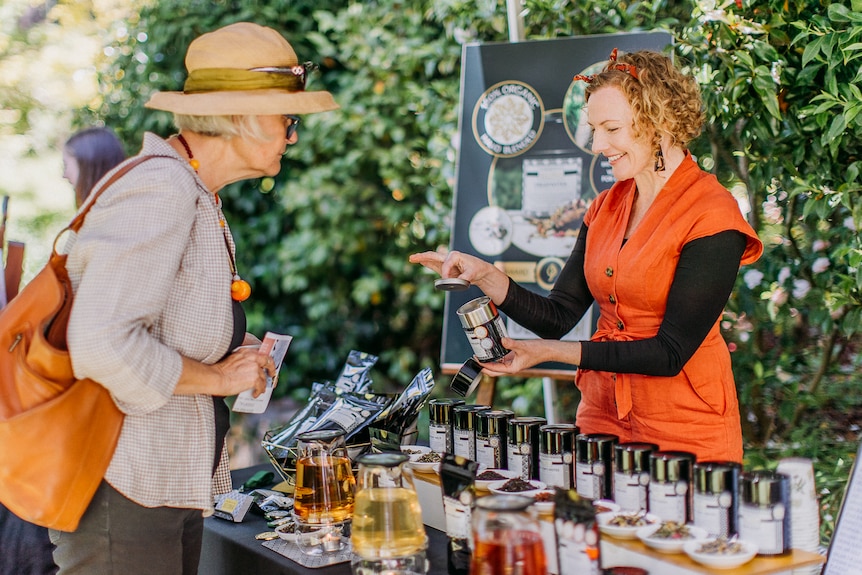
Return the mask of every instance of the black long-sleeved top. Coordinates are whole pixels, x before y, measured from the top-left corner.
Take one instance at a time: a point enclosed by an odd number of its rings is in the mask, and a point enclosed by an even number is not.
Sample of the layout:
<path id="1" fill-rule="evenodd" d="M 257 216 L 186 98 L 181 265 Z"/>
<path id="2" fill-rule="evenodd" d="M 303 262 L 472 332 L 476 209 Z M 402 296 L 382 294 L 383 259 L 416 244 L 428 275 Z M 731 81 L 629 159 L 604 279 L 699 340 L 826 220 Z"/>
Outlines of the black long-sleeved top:
<path id="1" fill-rule="evenodd" d="M 582 356 L 580 366 L 586 369 L 661 376 L 677 375 L 699 347 L 721 313 L 732 291 L 746 244 L 746 237 L 740 232 L 729 230 L 691 241 L 683 246 L 668 297 L 666 311 L 658 332 L 654 337 L 632 341 L 582 342 Z M 559 339 L 575 326 L 594 301 L 584 274 L 585 247 L 588 228 L 582 225 L 574 248 L 548 297 L 537 294 L 510 280 L 508 292 L 499 309 L 519 324 L 545 339 Z"/>

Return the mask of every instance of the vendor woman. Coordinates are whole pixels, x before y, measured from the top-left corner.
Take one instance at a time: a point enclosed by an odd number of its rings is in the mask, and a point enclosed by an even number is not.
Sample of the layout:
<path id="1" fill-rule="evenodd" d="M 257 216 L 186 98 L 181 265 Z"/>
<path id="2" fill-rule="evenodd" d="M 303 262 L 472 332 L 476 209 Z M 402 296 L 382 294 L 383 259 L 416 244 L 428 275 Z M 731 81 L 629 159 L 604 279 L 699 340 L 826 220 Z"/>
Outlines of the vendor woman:
<path id="1" fill-rule="evenodd" d="M 711 175 L 701 170 L 685 146 L 700 133 L 704 120 L 697 81 L 679 71 L 668 57 L 648 50 L 617 56 L 615 50 L 607 67 L 595 76 L 575 78 L 586 82 L 587 119 L 592 132 L 592 151 L 605 157 L 617 182 L 591 203 L 572 252 L 547 298 L 518 285 L 496 266 L 468 254 L 427 252 L 412 255 L 409 261 L 426 266 L 445 277 L 459 277 L 480 288 L 507 316 L 544 339 L 501 341 L 510 352 L 500 362 L 482 364 L 490 375 L 517 374 L 540 363 L 557 362 L 577 366 L 576 384 L 581 393 L 576 422 L 582 433 L 614 434 L 623 442 L 651 442 L 661 449 L 691 452 L 700 460 L 741 462 L 743 454 L 740 414 L 728 347 L 720 334 L 719 321 L 741 266 L 755 262 L 762 253 L 762 244 L 741 213 L 736 199 Z M 560 341 L 580 320 L 594 301 L 600 310 L 597 329 L 589 341 L 575 342 Z"/>

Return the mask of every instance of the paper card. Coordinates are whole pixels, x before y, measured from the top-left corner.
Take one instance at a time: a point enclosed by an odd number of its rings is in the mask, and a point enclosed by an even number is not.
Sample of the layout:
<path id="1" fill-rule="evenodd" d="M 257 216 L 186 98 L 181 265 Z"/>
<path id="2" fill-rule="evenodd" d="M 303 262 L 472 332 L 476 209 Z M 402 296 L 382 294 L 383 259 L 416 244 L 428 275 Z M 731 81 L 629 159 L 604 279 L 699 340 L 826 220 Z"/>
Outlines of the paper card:
<path id="1" fill-rule="evenodd" d="M 236 412 L 260 414 L 264 412 L 268 405 L 273 391 L 273 382 L 277 377 L 288 348 L 292 340 L 292 336 L 267 332 L 261 344 L 259 352 L 271 356 L 275 364 L 275 374 L 268 374 L 266 388 L 262 394 L 255 398 L 250 390 L 244 391 L 238 395 L 231 409 Z"/>

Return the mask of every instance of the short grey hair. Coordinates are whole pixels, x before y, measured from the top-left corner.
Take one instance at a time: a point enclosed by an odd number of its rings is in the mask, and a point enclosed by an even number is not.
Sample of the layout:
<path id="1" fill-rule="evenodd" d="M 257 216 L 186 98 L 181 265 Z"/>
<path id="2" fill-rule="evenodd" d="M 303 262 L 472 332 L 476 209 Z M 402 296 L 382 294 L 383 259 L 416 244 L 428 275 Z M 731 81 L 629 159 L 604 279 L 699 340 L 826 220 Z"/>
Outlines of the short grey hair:
<path id="1" fill-rule="evenodd" d="M 205 135 L 230 139 L 234 137 L 249 138 L 265 142 L 267 139 L 256 115 L 218 115 L 202 116 L 196 115 L 174 114 L 174 124 L 180 131 L 184 130 Z"/>

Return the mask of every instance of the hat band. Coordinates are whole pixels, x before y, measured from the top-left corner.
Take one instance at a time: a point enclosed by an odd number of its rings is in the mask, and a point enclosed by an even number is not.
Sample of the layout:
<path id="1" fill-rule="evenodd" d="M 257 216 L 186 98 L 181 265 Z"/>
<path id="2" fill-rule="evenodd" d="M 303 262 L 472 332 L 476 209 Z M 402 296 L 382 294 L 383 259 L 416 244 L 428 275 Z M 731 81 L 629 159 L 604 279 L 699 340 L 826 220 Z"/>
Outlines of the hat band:
<path id="1" fill-rule="evenodd" d="M 189 75 L 184 85 L 185 94 L 192 93 L 227 91 L 243 91 L 267 89 L 281 89 L 294 92 L 304 91 L 304 77 L 289 74 L 266 72 L 257 72 L 231 68 L 209 68 L 193 70 Z"/>

